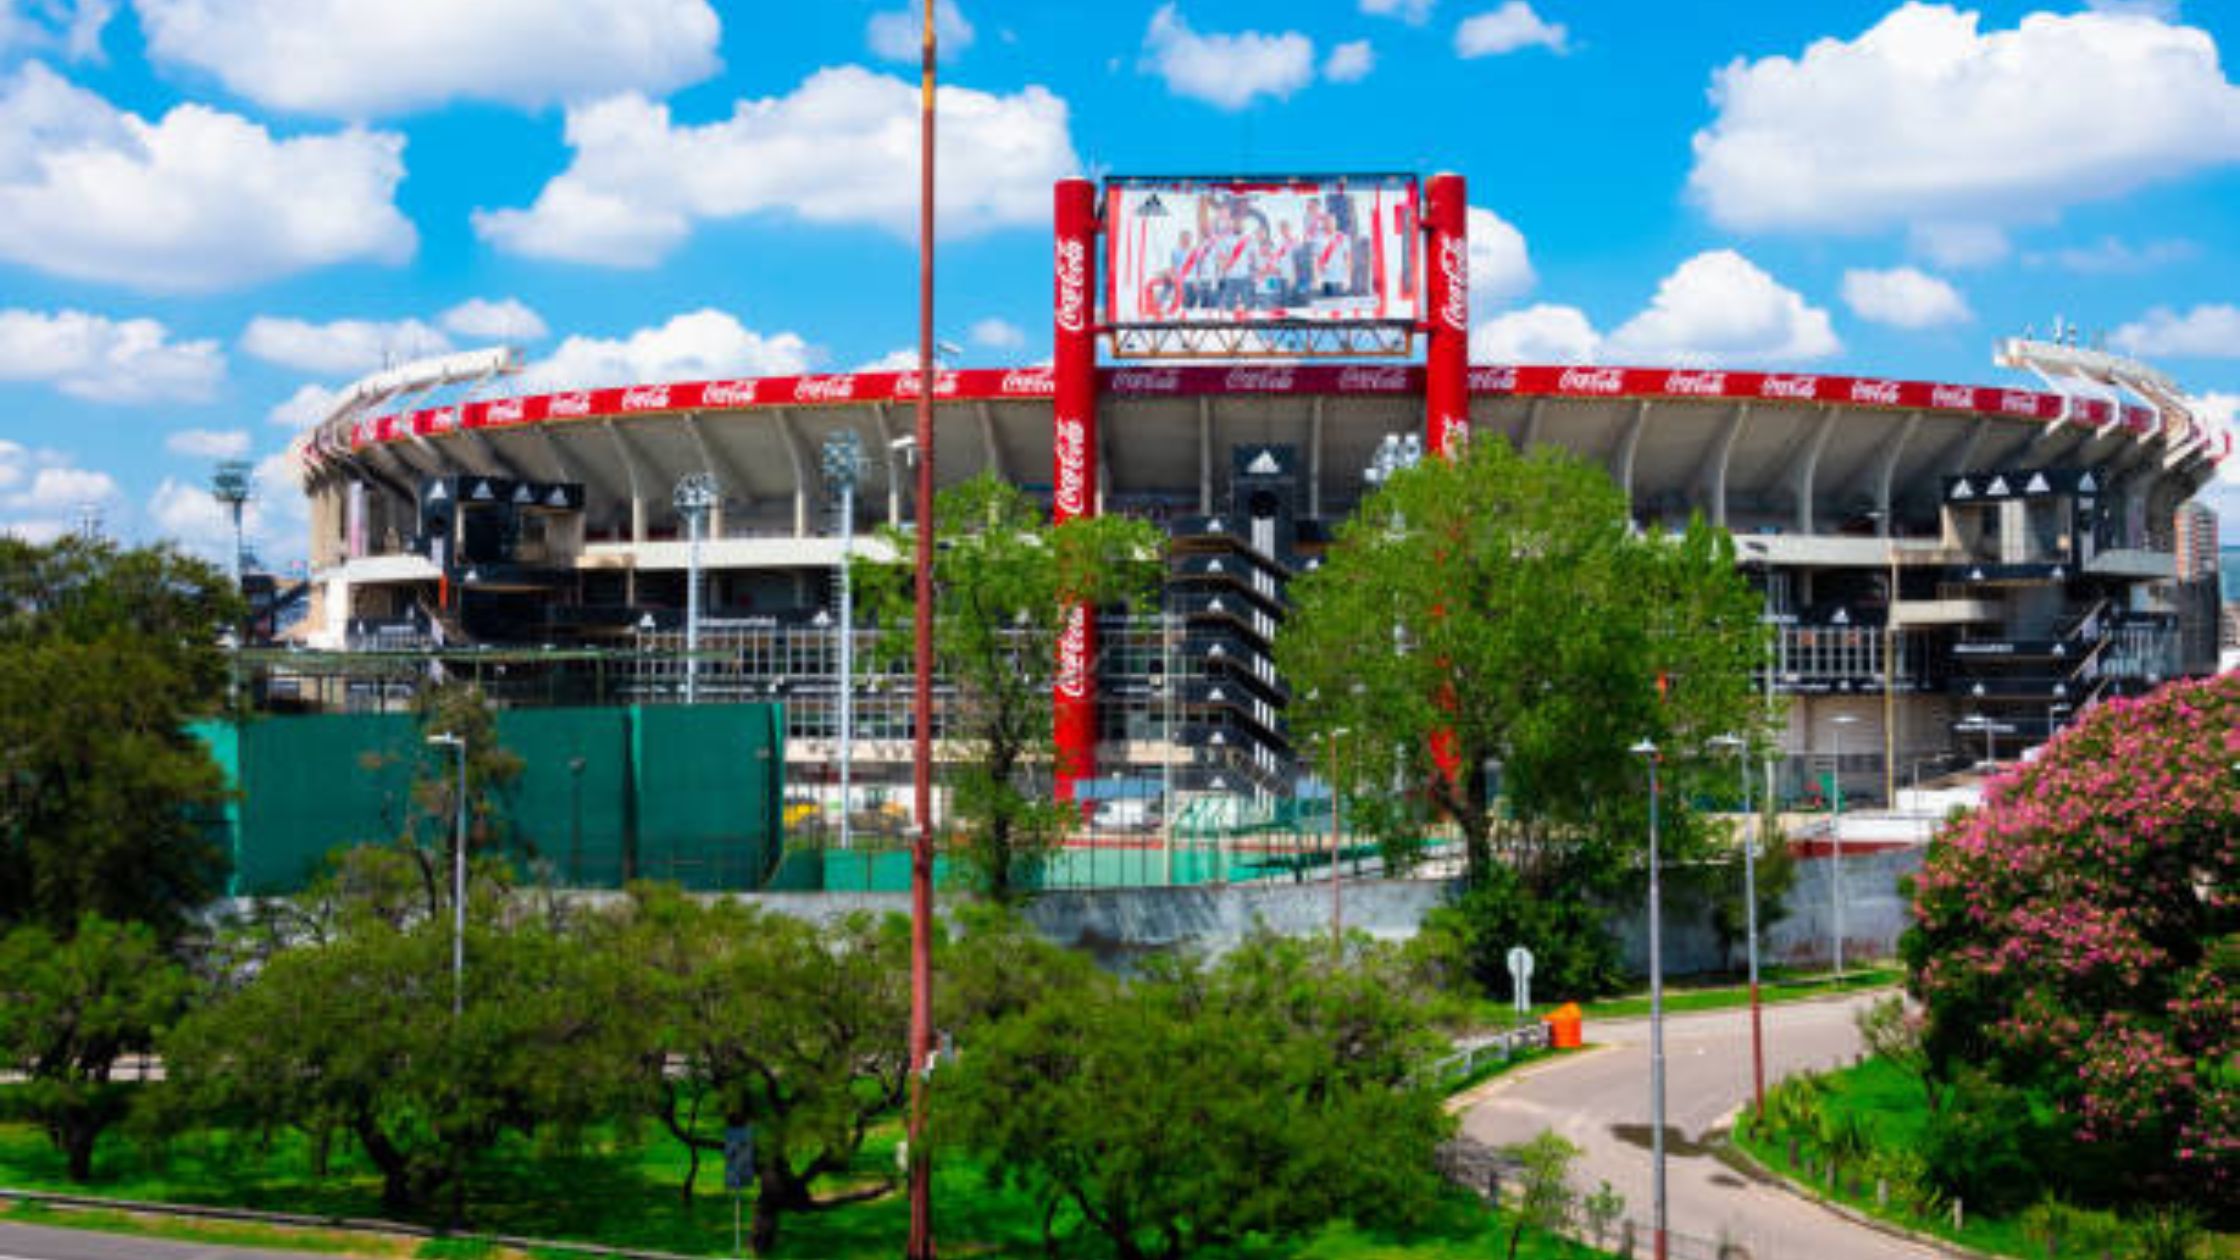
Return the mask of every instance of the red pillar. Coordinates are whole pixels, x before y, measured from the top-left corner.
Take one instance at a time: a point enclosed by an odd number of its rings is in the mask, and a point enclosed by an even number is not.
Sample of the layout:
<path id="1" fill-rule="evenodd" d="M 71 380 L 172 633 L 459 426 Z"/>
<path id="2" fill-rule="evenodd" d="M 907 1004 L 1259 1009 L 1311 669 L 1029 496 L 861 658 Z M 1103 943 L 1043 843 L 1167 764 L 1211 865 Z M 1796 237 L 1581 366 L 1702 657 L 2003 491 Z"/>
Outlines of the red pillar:
<path id="1" fill-rule="evenodd" d="M 1055 293 L 1053 359 L 1053 524 L 1096 515 L 1096 331 L 1095 319 L 1097 211 L 1095 185 L 1086 179 L 1067 179 L 1055 185 Z M 1059 643 L 1054 695 L 1055 784 L 1059 800 L 1073 800 L 1078 780 L 1093 776 L 1097 730 L 1094 676 L 1094 626 L 1092 610 L 1083 604 L 1071 607 Z"/>
<path id="2" fill-rule="evenodd" d="M 1427 233 L 1427 257 L 1425 298 L 1428 330 L 1426 352 L 1427 450 L 1438 457 L 1457 453 L 1469 435 L 1468 361 L 1469 315 L 1466 181 L 1459 175 L 1444 173 L 1432 176 L 1427 183 L 1424 220 Z"/>

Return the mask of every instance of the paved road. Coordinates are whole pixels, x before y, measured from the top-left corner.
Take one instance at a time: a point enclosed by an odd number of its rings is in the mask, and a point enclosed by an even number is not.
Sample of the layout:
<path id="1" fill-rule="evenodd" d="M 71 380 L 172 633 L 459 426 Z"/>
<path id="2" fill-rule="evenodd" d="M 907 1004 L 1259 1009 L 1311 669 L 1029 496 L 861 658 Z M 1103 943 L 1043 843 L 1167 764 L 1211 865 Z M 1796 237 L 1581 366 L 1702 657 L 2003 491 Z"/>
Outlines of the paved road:
<path id="1" fill-rule="evenodd" d="M 1753 1260 L 1920 1260 L 1945 1254 L 1853 1223 L 1785 1192 L 1745 1179 L 1711 1157 L 1705 1139 L 1751 1092 L 1747 1010 L 1672 1017 L 1666 1020 L 1668 1197 L 1675 1260 L 1708 1253 L 1703 1245 L 1725 1237 L 1745 1244 Z M 1627 1199 L 1627 1215 L 1646 1225 L 1652 1216 L 1647 1022 L 1589 1024 L 1587 1039 L 1604 1047 L 1497 1084 L 1464 1115 L 1464 1132 L 1494 1145 L 1521 1142 L 1550 1127 L 1584 1149 L 1573 1184 L 1586 1189 L 1606 1179 Z M 1764 1010 L 1768 1084 L 1790 1071 L 1848 1063 L 1859 1048 L 1852 1015 L 1871 998 L 1772 1006 Z M 1645 1231 L 1640 1254 L 1649 1254 Z"/>
<path id="2" fill-rule="evenodd" d="M 79 1230 L 8 1224 L 0 1224 L 0 1260 L 337 1260 L 333 1253 L 316 1254 L 246 1248 L 232 1245 L 152 1239 Z"/>

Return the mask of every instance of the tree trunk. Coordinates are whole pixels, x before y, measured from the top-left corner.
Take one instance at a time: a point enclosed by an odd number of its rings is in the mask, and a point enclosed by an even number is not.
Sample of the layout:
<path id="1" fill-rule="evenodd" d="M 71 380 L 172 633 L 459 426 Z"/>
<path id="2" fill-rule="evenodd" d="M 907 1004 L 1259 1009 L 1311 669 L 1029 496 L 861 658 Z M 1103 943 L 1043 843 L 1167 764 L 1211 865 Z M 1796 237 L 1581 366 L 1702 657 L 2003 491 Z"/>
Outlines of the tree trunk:
<path id="1" fill-rule="evenodd" d="M 66 1117 L 59 1127 L 67 1163 L 67 1175 L 73 1183 L 86 1183 L 92 1179 L 92 1159 L 100 1128 L 82 1117 Z"/>

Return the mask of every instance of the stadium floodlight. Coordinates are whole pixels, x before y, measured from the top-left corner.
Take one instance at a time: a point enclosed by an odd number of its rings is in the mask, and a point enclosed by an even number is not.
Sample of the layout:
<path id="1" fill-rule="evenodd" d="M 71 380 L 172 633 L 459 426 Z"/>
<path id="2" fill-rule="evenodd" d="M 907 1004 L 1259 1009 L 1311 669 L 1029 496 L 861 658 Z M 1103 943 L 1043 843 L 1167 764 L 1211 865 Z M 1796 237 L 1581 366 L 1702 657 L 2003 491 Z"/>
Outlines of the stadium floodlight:
<path id="1" fill-rule="evenodd" d="M 229 514 L 234 534 L 231 573 L 236 589 L 240 587 L 244 574 L 244 550 L 243 531 L 244 507 L 252 496 L 251 467 L 246 461 L 228 460 L 218 464 L 213 474 L 210 491 L 213 497 Z"/>
<path id="2" fill-rule="evenodd" d="M 838 662 L 839 666 L 838 751 L 840 786 L 840 848 L 851 848 L 851 805 L 853 640 L 852 585 L 849 567 L 853 548 L 854 496 L 864 465 L 863 442 L 853 429 L 839 429 L 827 438 L 820 451 L 820 468 L 827 483 L 838 496 L 838 525 L 841 544 L 838 565 Z"/>
<path id="3" fill-rule="evenodd" d="M 698 650 L 701 595 L 701 543 L 706 520 L 720 499 L 720 490 L 713 474 L 704 472 L 686 474 L 676 484 L 673 499 L 675 508 L 687 521 L 689 532 L 688 575 L 686 630 L 686 704 L 697 703 Z"/>

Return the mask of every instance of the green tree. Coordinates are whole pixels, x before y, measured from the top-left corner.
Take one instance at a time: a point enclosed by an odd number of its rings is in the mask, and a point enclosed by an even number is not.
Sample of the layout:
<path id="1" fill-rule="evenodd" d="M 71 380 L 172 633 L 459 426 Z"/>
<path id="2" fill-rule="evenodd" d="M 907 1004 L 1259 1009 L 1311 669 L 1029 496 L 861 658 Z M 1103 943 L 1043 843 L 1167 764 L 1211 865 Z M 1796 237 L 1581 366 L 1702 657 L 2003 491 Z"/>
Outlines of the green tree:
<path id="1" fill-rule="evenodd" d="M 1518 1191 L 1511 1211 L 1512 1221 L 1507 1251 L 1508 1260 L 1515 1260 L 1524 1233 L 1528 1227 L 1552 1233 L 1559 1232 L 1569 1225 L 1578 1199 L 1569 1182 L 1570 1166 L 1582 1152 L 1580 1148 L 1551 1130 L 1545 1130 L 1529 1141 L 1509 1148 L 1521 1165 Z"/>
<path id="2" fill-rule="evenodd" d="M 475 1159 L 510 1132 L 528 1135 L 548 1126 L 574 1127 L 615 1113 L 639 1078 L 643 1036 L 624 999 L 621 972 L 605 958 L 539 923 L 508 924 L 485 899 L 472 904 L 462 1013 L 454 1016 L 450 924 L 425 916 L 399 928 L 374 915 L 355 915 L 335 940 L 279 951 L 242 987 L 198 1009 L 160 1042 L 179 1108 L 208 1120 L 292 1124 L 315 1136 L 339 1130 L 353 1138 L 383 1177 L 383 1209 L 407 1216 L 447 1210 L 454 1223 L 465 1218 L 465 1180 Z"/>
<path id="3" fill-rule="evenodd" d="M 722 1150 L 727 1127 L 753 1126 L 757 1188 L 749 1241 L 758 1256 L 775 1248 L 785 1215 L 830 1209 L 888 1192 L 891 1181 L 820 1199 L 811 1193 L 817 1178 L 850 1171 L 874 1120 L 901 1105 L 907 1085 L 908 941 L 902 922 L 854 915 L 822 927 L 736 902 L 699 903 L 666 886 L 640 885 L 602 940 L 631 970 L 652 1041 L 646 1063 L 660 1121 L 690 1154 L 683 1194 L 688 1202 L 701 1153 Z"/>
<path id="4" fill-rule="evenodd" d="M 226 859 L 208 827 L 226 796 L 222 773 L 206 748 L 185 731 L 190 718 L 217 715 L 224 707 L 229 667 L 220 636 L 240 616 L 241 604 L 219 571 L 168 548 L 121 550 L 106 542 L 71 537 L 43 546 L 0 537 L 0 925 L 31 920 L 67 935 L 86 912 L 149 923 L 166 940 L 186 928 L 187 914 L 221 892 Z"/>
<path id="5" fill-rule="evenodd" d="M 1177 1256 L 1258 1233 L 1280 1240 L 1346 1217 L 1371 1225 L 1420 1220 L 1440 1192 L 1432 1153 L 1453 1127 L 1432 1085 L 1418 1082 L 1424 1021 L 1406 996 L 1341 962 L 1334 977 L 1327 946 L 1313 952 L 1319 968 L 1288 944 L 1251 942 L 1216 967 L 1166 960 L 1130 981 L 1091 971 L 1077 985 L 1046 990 L 1031 1004 L 964 1031 L 956 1066 L 935 1078 L 937 1136 L 979 1152 L 993 1181 L 1020 1187 L 1042 1207 L 1046 1244 L 1056 1253 L 1069 1226 L 1101 1235 L 1124 1260 Z"/>
<path id="6" fill-rule="evenodd" d="M 954 760 L 948 776 L 968 864 L 980 890 L 1001 901 L 1017 896 L 1078 816 L 1073 807 L 1050 800 L 1045 778 L 1053 758 L 1051 688 L 1058 643 L 1070 608 L 1122 603 L 1149 592 L 1163 538 L 1150 523 L 1117 516 L 1086 517 L 1051 527 L 1031 499 L 990 473 L 942 491 L 937 499 L 938 548 L 935 561 L 934 650 L 938 671 L 951 690 L 943 708 L 943 742 Z M 857 561 L 855 575 L 866 606 L 880 627 L 879 658 L 889 665 L 911 658 L 914 536 L 890 527 L 879 535 L 900 562 Z"/>
<path id="7" fill-rule="evenodd" d="M 1758 600 L 1736 568 L 1730 538 L 1696 520 L 1680 535 L 1641 536 L 1632 526 L 1625 496 L 1601 470 L 1549 447 L 1521 456 L 1494 439 L 1396 475 L 1343 527 L 1323 567 L 1292 585 L 1294 609 L 1275 642 L 1277 664 L 1297 695 L 1289 714 L 1296 737 L 1315 742 L 1342 730 L 1347 745 L 1375 751 L 1337 760 L 1340 789 L 1358 801 L 1388 792 L 1395 772 L 1463 834 L 1471 889 L 1459 911 L 1464 919 L 1546 918 L 1564 929 L 1560 940 L 1467 934 L 1481 982 L 1500 984 L 1500 951 L 1519 942 L 1564 955 L 1564 966 L 1594 988 L 1615 977 L 1616 961 L 1593 907 L 1634 880 L 1646 830 L 1643 765 L 1628 749 L 1645 737 L 1662 749 L 1663 843 L 1671 857 L 1707 852 L 1709 835 L 1688 799 L 1720 773 L 1713 735 L 1752 731 L 1764 719 L 1749 686 L 1762 635 Z"/>
<path id="8" fill-rule="evenodd" d="M 0 939 L 0 1066 L 23 1077 L 14 1102 L 38 1121 L 66 1160 L 69 1178 L 81 1182 L 91 1179 L 94 1148 L 102 1132 L 126 1113 L 134 1086 L 113 1080 L 114 1067 L 122 1055 L 149 1050 L 156 1035 L 183 1011 L 190 987 L 184 969 L 164 954 L 153 931 L 146 924 L 121 924 L 88 913 L 71 936 L 61 940 L 37 923 L 21 926 Z"/>
<path id="9" fill-rule="evenodd" d="M 1666 782 L 1678 807 L 1686 784 L 1707 774 L 1708 738 L 1762 721 L 1749 689 L 1760 637 L 1759 602 L 1737 570 L 1729 536 L 1696 520 L 1680 535 L 1643 537 L 1632 528 L 1625 496 L 1601 470 L 1549 447 L 1522 456 L 1490 439 L 1452 460 L 1432 460 L 1396 475 L 1344 526 L 1324 566 L 1293 584 L 1294 609 L 1275 644 L 1279 667 L 1299 697 L 1289 713 L 1296 732 L 1313 740 L 1337 730 L 1383 755 L 1340 760 L 1339 779 L 1355 796 L 1377 792 L 1390 782 L 1393 760 L 1464 833 L 1472 879 L 1483 878 L 1499 849 L 1537 891 L 1586 832 L 1640 832 L 1642 770 L 1629 748 L 1646 737 L 1665 750 Z M 1689 811 L 1670 807 L 1666 826 L 1675 840 L 1689 834 Z M 1495 766 L 1508 816 L 1496 814 Z"/>

